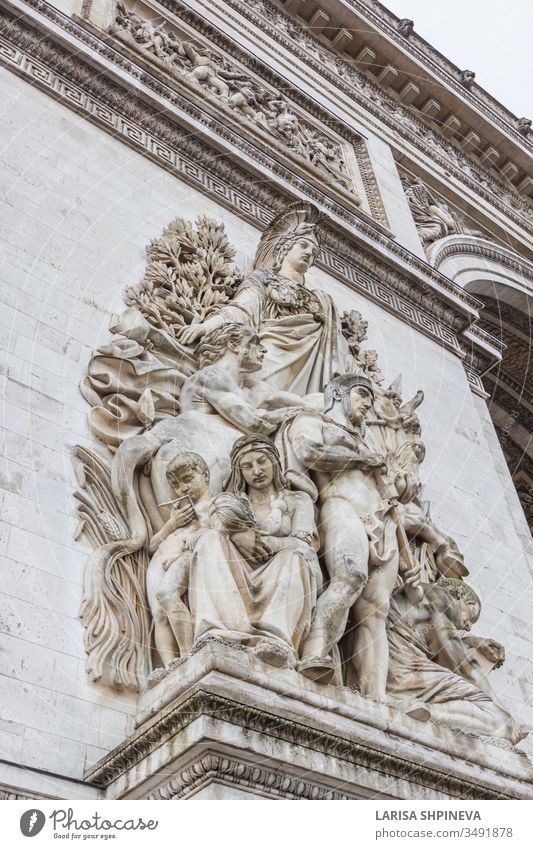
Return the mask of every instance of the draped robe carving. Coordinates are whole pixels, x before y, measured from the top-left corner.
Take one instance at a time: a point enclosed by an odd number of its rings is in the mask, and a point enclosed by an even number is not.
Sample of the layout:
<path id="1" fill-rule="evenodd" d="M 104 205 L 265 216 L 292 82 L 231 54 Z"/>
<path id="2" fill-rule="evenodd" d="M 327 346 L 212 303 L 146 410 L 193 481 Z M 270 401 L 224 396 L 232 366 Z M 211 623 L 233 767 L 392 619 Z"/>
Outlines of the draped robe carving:
<path id="1" fill-rule="evenodd" d="M 290 666 L 320 683 L 348 684 L 375 698 L 436 701 L 417 691 L 404 659 L 419 645 L 393 601 L 387 642 L 385 623 L 392 591 L 419 605 L 446 576 L 461 584 L 468 571 L 457 545 L 430 517 L 428 504 L 422 500 L 419 468 L 425 453 L 417 411 L 423 392 L 404 404 L 399 378 L 385 389 L 375 351 L 361 350 L 368 324 L 356 309 L 341 316 L 329 293 L 307 288 L 305 274 L 319 254 L 321 213 L 305 202 L 283 209 L 261 236 L 251 274 L 230 268 L 234 253 L 220 224 L 200 217 L 195 228 L 178 218 L 148 248 L 148 268 L 139 286 L 126 290 L 127 309 L 111 321 L 112 339 L 94 353 L 81 389 L 92 409 L 88 415 L 97 450 L 76 448 L 80 524 L 77 532 L 94 548 L 87 565 L 81 614 L 86 629 L 87 669 L 94 680 L 135 689 L 143 687 L 153 670 L 183 658 L 202 640 L 215 636 L 239 643 L 271 666 Z M 242 435 L 254 456 L 267 453 L 275 475 L 270 482 L 242 467 Z M 202 469 L 203 483 L 195 495 L 171 474 L 186 461 Z M 485 727 L 515 742 L 521 734 L 495 710 Z M 441 678 L 463 710 L 472 699 L 467 685 Z M 418 719 L 425 712 L 417 705 L 404 711 Z M 235 487 L 237 468 L 247 484 Z"/>

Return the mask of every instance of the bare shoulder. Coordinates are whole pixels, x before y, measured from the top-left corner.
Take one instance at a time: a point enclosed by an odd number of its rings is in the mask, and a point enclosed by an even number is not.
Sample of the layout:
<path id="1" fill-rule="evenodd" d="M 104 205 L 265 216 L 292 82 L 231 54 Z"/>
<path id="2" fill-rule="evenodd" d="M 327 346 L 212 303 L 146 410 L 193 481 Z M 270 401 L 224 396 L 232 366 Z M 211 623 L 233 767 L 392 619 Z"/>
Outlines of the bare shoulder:
<path id="1" fill-rule="evenodd" d="M 190 380 L 195 387 L 205 389 L 217 389 L 233 387 L 234 383 L 233 379 L 226 369 L 217 363 L 201 368 Z"/>
<path id="2" fill-rule="evenodd" d="M 292 422 L 291 429 L 297 429 L 301 428 L 304 429 L 308 428 L 315 429 L 320 428 L 321 430 L 324 423 L 322 414 L 316 411 L 310 410 L 305 410 L 297 414 Z"/>

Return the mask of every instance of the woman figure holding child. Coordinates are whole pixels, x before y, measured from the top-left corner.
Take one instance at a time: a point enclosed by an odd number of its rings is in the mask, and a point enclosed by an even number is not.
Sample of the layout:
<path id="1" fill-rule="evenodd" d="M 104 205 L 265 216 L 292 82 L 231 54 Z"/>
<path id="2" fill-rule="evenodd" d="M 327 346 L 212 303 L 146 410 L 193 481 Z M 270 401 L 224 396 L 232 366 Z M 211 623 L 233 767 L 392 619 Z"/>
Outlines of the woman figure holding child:
<path id="1" fill-rule="evenodd" d="M 314 521 L 313 503 L 306 493 L 289 491 L 283 475 L 278 452 L 271 440 L 257 433 L 239 438 L 233 446 L 230 457 L 232 470 L 224 491 L 213 500 L 210 510 L 210 528 L 201 532 L 194 548 L 190 572 L 189 601 L 195 625 L 195 641 L 211 635 L 248 646 L 261 660 L 277 666 L 297 667 L 299 648 L 308 633 L 321 581 L 321 573 L 317 557 L 318 539 Z"/>

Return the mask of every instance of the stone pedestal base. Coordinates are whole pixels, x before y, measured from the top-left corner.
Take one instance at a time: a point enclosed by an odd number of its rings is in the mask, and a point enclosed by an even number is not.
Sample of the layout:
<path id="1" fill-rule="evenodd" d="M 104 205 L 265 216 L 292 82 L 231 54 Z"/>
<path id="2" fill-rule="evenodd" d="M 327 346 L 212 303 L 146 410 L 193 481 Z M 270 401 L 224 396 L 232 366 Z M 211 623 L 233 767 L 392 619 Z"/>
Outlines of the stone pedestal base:
<path id="1" fill-rule="evenodd" d="M 403 715 L 397 708 L 362 697 L 349 689 L 315 684 L 294 671 L 267 667 L 244 650 L 216 641 L 208 641 L 188 659 L 157 677 L 140 697 L 136 731 L 125 741 L 87 772 L 86 779 L 103 784 L 108 799 L 423 799 L 427 800 L 533 798 L 533 768 L 524 753 L 506 747 L 503 742 L 468 735 L 431 722 L 420 722 Z"/>

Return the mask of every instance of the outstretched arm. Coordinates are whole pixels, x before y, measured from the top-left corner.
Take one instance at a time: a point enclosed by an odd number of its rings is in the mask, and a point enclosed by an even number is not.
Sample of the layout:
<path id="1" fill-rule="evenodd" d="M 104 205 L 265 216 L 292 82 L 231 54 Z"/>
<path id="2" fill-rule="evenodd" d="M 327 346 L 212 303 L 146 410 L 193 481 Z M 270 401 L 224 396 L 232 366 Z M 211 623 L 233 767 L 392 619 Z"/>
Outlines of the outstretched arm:
<path id="1" fill-rule="evenodd" d="M 262 285 L 257 281 L 251 280 L 241 286 L 230 303 L 221 307 L 201 324 L 192 324 L 182 329 L 179 335 L 179 341 L 185 345 L 190 345 L 206 333 L 232 322 L 251 326 L 257 329 L 261 322 L 262 307 L 264 294 Z"/>
<path id="2" fill-rule="evenodd" d="M 300 408 L 285 407 L 279 410 L 268 411 L 256 408 L 247 399 L 236 393 L 230 383 L 224 384 L 220 381 L 217 386 L 212 384 L 204 387 L 204 396 L 206 400 L 228 422 L 245 433 L 257 432 L 267 435 L 273 433 L 283 421 L 299 412 Z"/>
<path id="3" fill-rule="evenodd" d="M 199 55 L 196 50 L 194 46 L 191 42 L 187 41 L 182 41 L 181 46 L 180 55 L 186 57 L 190 62 L 194 64 L 199 57 Z"/>
<path id="4" fill-rule="evenodd" d="M 318 402 L 314 396 L 299 396 L 294 393 L 277 389 L 273 387 L 264 380 L 256 379 L 251 374 L 246 381 L 245 386 L 250 389 L 251 397 L 256 405 L 266 410 L 278 410 L 283 407 L 297 407 L 301 410 L 318 410 Z"/>

